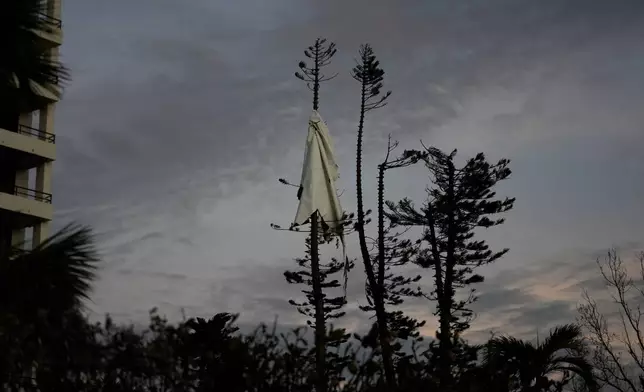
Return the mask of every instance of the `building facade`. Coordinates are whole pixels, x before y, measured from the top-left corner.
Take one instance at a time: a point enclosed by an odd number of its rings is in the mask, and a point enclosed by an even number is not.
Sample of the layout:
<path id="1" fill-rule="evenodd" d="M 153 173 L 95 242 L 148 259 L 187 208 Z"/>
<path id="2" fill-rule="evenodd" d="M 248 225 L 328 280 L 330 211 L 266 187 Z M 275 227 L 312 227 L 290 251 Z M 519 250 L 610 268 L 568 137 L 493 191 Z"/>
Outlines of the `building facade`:
<path id="1" fill-rule="evenodd" d="M 53 215 L 53 197 L 51 193 L 52 165 L 56 155 L 56 138 L 54 130 L 54 117 L 55 107 L 60 95 L 58 80 L 53 80 L 45 86 L 32 81 L 30 86 L 36 97 L 30 102 L 12 110 L 0 110 L 0 253 L 12 247 L 28 249 L 41 243 L 49 234 L 50 225 Z M 46 8 L 41 15 L 45 27 L 39 31 L 35 32 L 44 55 L 54 60 L 58 59 L 60 46 L 62 42 L 61 0 L 46 0 Z"/>

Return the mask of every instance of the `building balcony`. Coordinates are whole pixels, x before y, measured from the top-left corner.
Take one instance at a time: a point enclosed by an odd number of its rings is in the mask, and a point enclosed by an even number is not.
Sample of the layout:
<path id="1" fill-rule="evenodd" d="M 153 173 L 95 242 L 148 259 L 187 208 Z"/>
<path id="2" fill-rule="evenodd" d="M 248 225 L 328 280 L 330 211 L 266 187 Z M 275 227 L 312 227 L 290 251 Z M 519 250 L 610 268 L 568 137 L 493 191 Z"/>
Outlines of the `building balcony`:
<path id="1" fill-rule="evenodd" d="M 50 144 L 55 144 L 55 135 L 32 127 L 21 124 L 19 124 L 17 128 L 13 132 L 43 141 Z"/>
<path id="2" fill-rule="evenodd" d="M 43 192 L 28 188 L 19 186 L 14 186 L 13 194 L 27 199 L 49 204 L 52 204 L 52 195 L 49 193 Z"/>
<path id="3" fill-rule="evenodd" d="M 47 49 L 58 46 L 62 44 L 62 21 L 47 14 L 42 11 L 39 15 L 41 19 L 42 23 L 42 28 L 33 32 L 41 39 L 43 47 Z"/>
<path id="4" fill-rule="evenodd" d="M 7 223 L 11 228 L 18 229 L 33 226 L 42 222 L 51 220 L 53 215 L 52 198 L 52 194 L 18 186 L 16 186 L 11 190 L 0 190 L 0 220 Z"/>
<path id="5" fill-rule="evenodd" d="M 52 77 L 39 83 L 33 80 L 29 81 L 28 87 L 31 92 L 21 103 L 18 109 L 20 113 L 27 113 L 44 109 L 49 105 L 57 103 L 59 101 L 62 94 L 62 89 L 57 78 Z"/>
<path id="6" fill-rule="evenodd" d="M 50 77 L 44 84 L 40 84 L 32 80 L 29 83 L 29 87 L 34 94 L 34 99 L 30 107 L 26 107 L 24 111 L 33 111 L 41 108 L 49 104 L 54 103 L 59 101 L 61 94 L 61 90 L 58 77 Z"/>
<path id="7" fill-rule="evenodd" d="M 62 22 L 60 19 L 56 18 L 53 17 L 44 12 L 40 12 L 39 15 L 41 19 L 49 29 L 55 29 L 59 30 L 62 29 Z"/>
<path id="8" fill-rule="evenodd" d="M 54 135 L 38 129 L 24 125 L 9 126 L 7 125 L 0 125 L 0 163 L 5 162 L 11 162 L 13 166 L 20 170 L 26 170 L 40 165 L 45 161 L 54 161 L 56 156 L 55 143 L 56 139 Z"/>

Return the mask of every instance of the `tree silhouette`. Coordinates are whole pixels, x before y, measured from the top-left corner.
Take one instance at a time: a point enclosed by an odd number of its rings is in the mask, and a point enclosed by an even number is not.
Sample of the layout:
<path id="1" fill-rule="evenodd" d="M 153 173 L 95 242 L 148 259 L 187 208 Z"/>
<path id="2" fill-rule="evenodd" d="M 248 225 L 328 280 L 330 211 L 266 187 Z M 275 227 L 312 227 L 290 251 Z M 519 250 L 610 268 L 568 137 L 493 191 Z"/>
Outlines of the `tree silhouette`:
<path id="1" fill-rule="evenodd" d="M 77 367 L 76 361 L 83 355 L 81 349 L 85 344 L 89 328 L 81 315 L 82 301 L 88 298 L 97 267 L 98 258 L 91 229 L 83 226 L 68 225 L 30 251 L 17 251 L 0 255 L 0 350 L 3 354 L 0 360 L 0 388 L 7 390 L 4 386 L 20 381 L 25 377 L 31 378 L 34 366 L 38 368 L 37 378 L 43 383 L 51 384 L 54 390 L 69 390 L 62 384 L 58 384 L 62 374 Z"/>
<path id="2" fill-rule="evenodd" d="M 597 259 L 600 275 L 611 297 L 610 305 L 606 308 L 602 307 L 588 292 L 584 292 L 585 303 L 578 307 L 580 324 L 587 330 L 591 349 L 590 357 L 597 370 L 597 377 L 602 386 L 621 392 L 636 392 L 644 390 L 644 332 L 641 321 L 642 315 L 641 303 L 644 299 L 644 251 L 636 255 L 637 269 L 635 273 L 629 272 L 628 265 L 621 257 L 616 249 L 610 249 L 605 258 Z M 611 323 L 611 314 L 619 319 Z"/>
<path id="3" fill-rule="evenodd" d="M 377 218 L 378 224 L 378 237 L 376 241 L 375 251 L 370 257 L 375 261 L 372 265 L 373 274 L 376 278 L 376 286 L 372 287 L 371 283 L 367 279 L 366 290 L 368 305 L 359 307 L 365 312 L 375 312 L 375 293 L 379 290 L 384 301 L 388 332 L 390 335 L 393 352 L 398 352 L 401 348 L 400 342 L 395 342 L 394 339 L 403 340 L 419 338 L 419 329 L 426 323 L 405 315 L 403 311 L 394 308 L 404 303 L 404 297 L 417 297 L 423 294 L 418 290 L 414 290 L 409 286 L 421 279 L 420 275 L 412 277 L 403 276 L 395 272 L 395 268 L 405 265 L 411 261 L 417 250 L 409 239 L 402 239 L 402 232 L 396 232 L 392 226 L 385 224 L 384 195 L 385 191 L 384 180 L 386 170 L 402 168 L 415 164 L 418 160 L 417 156 L 412 154 L 392 159 L 391 154 L 399 144 L 391 141 L 391 135 L 388 142 L 386 155 L 384 159 L 378 166 Z M 368 336 L 367 343 L 375 346 L 377 342 L 377 322 Z"/>
<path id="4" fill-rule="evenodd" d="M 317 38 L 314 44 L 308 47 L 304 52 L 305 56 L 314 63 L 309 67 L 306 61 L 300 61 L 298 65 L 301 71 L 296 72 L 295 76 L 299 79 L 306 82 L 308 87 L 313 93 L 313 110 L 319 110 L 319 93 L 320 83 L 331 80 L 338 75 L 327 76 L 322 73 L 322 68 L 330 64 L 332 58 L 337 52 L 335 43 L 331 42 L 327 43 L 326 38 Z"/>
<path id="5" fill-rule="evenodd" d="M 50 315 L 80 308 L 83 300 L 88 298 L 97 268 L 98 256 L 95 246 L 92 232 L 89 227 L 71 224 L 66 226 L 31 251 L 16 251 L 4 254 L 0 260 L 0 314 L 12 314 L 23 320 L 30 320 L 41 311 L 47 311 Z"/>
<path id="6" fill-rule="evenodd" d="M 352 71 L 353 78 L 360 83 L 360 104 L 359 121 L 357 133 L 356 160 L 356 186 L 357 208 L 357 221 L 355 226 L 359 239 L 360 251 L 366 274 L 369 290 L 369 296 L 373 301 L 373 307 L 376 314 L 376 326 L 382 353 L 383 364 L 387 386 L 393 390 L 396 382 L 386 315 L 384 286 L 378 284 L 381 280 L 376 274 L 380 267 L 375 268 L 368 246 L 365 232 L 366 218 L 364 207 L 362 183 L 362 149 L 366 113 L 384 106 L 391 92 L 381 93 L 384 77 L 384 72 L 381 68 L 372 48 L 368 43 L 360 47 L 357 64 Z"/>
<path id="7" fill-rule="evenodd" d="M 324 292 L 334 289 L 341 288 L 341 283 L 336 279 L 330 279 L 335 274 L 343 272 L 346 267 L 345 263 L 332 258 L 330 262 L 325 264 L 320 264 L 319 271 L 320 286 L 324 303 L 323 314 L 325 322 L 331 320 L 339 318 L 345 314 L 342 309 L 346 303 L 346 298 L 342 294 L 334 297 L 330 297 Z M 288 283 L 303 284 L 310 288 L 313 284 L 311 271 L 310 242 L 310 238 L 307 237 L 305 257 L 295 259 L 301 269 L 296 271 L 286 271 L 284 275 Z M 307 299 L 306 303 L 293 300 L 289 300 L 290 304 L 297 307 L 298 311 L 309 318 L 306 324 L 315 329 L 316 327 L 316 299 L 311 289 L 302 289 Z M 349 269 L 353 268 L 354 262 L 349 261 Z"/>
<path id="8" fill-rule="evenodd" d="M 319 243 L 330 238 L 330 233 L 319 215 L 319 211 L 314 211 L 309 220 L 311 229 L 309 237 L 306 241 L 306 250 L 305 257 L 296 260 L 299 266 L 307 269 L 295 271 L 285 271 L 285 277 L 289 283 L 305 283 L 312 288 L 304 291 L 308 302 L 298 302 L 291 300 L 290 303 L 296 306 L 300 312 L 313 318 L 314 322 L 306 321 L 314 328 L 315 334 L 316 370 L 316 391 L 323 392 L 327 391 L 326 362 L 326 342 L 327 338 L 326 323 L 327 319 L 340 317 L 343 313 L 338 312 L 346 302 L 346 298 L 342 297 L 328 298 L 325 291 L 339 286 L 339 282 L 335 280 L 328 280 L 329 275 L 345 270 L 345 283 L 348 270 L 353 266 L 348 260 L 341 263 L 334 259 L 329 264 L 321 265 L 319 255 Z M 312 61 L 311 67 L 304 61 L 299 62 L 300 71 L 294 73 L 297 78 L 306 82 L 308 87 L 313 93 L 313 110 L 318 110 L 320 97 L 320 83 L 333 79 L 335 75 L 328 77 L 322 73 L 322 68 L 330 64 L 332 57 L 338 52 L 333 42 L 327 44 L 327 40 L 323 38 L 318 38 L 313 45 L 308 47 L 304 52 L 305 56 Z M 300 198 L 303 185 L 299 185 L 298 198 Z M 284 179 L 280 181 L 289 184 Z M 345 230 L 343 225 L 340 230 Z"/>
<path id="9" fill-rule="evenodd" d="M 387 202 L 387 215 L 392 224 L 406 227 L 419 226 L 424 228 L 422 236 L 416 243 L 422 247 L 415 259 L 415 263 L 423 268 L 434 269 L 434 290 L 425 296 L 436 303 L 440 326 L 437 334 L 439 345 L 436 356 L 442 389 L 453 385 L 452 368 L 455 346 L 459 344 L 459 335 L 468 328 L 473 314 L 469 306 L 475 299 L 474 289 L 470 289 L 469 296 L 464 300 L 456 300 L 456 291 L 483 281 L 483 277 L 475 272 L 478 267 L 491 263 L 503 256 L 509 249 L 492 253 L 485 241 L 473 239 L 476 228 L 487 228 L 501 224 L 505 220 L 496 216 L 511 209 L 514 202 L 514 198 L 496 199 L 492 189 L 496 184 L 510 176 L 509 161 L 504 159 L 494 164 L 489 164 L 482 153 L 467 161 L 463 167 L 458 168 L 453 164 L 456 151 L 446 154 L 433 146 L 420 151 L 405 153 L 423 161 L 430 174 L 432 186 L 427 189 L 428 198 L 420 209 L 416 208 L 411 200 L 405 199 L 398 203 Z"/>
<path id="10" fill-rule="evenodd" d="M 560 390 L 575 376 L 579 378 L 590 391 L 597 391 L 598 387 L 593 374 L 593 366 L 585 357 L 586 348 L 580 326 L 571 324 L 555 327 L 542 342 L 537 344 L 506 336 L 502 336 L 491 339 L 487 344 L 482 346 L 483 359 L 481 369 L 481 377 L 477 380 L 478 388 L 484 385 L 486 390 L 491 387 L 498 391 L 509 390 L 515 390 L 523 392 L 544 392 Z M 551 377 L 557 374 L 560 376 L 558 380 Z"/>

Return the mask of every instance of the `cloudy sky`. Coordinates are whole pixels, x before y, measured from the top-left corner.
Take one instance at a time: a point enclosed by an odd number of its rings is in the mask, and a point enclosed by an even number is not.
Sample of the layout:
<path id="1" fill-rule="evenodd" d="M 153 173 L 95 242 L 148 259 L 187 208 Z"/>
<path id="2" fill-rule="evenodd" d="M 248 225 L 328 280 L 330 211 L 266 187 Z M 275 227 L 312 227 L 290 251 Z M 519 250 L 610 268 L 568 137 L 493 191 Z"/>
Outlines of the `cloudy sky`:
<path id="1" fill-rule="evenodd" d="M 367 204 L 374 202 L 376 165 L 384 153 L 389 132 L 405 148 L 417 147 L 419 140 L 450 150 L 456 148 L 464 159 L 482 150 L 492 159 L 511 158 L 513 175 L 498 191 L 518 199 L 504 226 L 482 233 L 496 248 L 511 247 L 509 255 L 481 272 L 486 276 L 471 337 L 482 337 L 491 329 L 530 337 L 554 324 L 573 320 L 583 286 L 598 290 L 594 260 L 613 245 L 628 254 L 644 246 L 644 109 L 644 4 L 637 0 L 350 0 L 129 0 L 64 0 L 65 39 L 62 56 L 74 75 L 57 112 L 58 153 L 54 189 L 57 227 L 73 220 L 95 226 L 105 260 L 89 307 L 97 316 L 108 312 L 121 321 L 145 321 L 148 309 L 156 305 L 173 320 L 185 314 L 204 316 L 223 311 L 241 312 L 244 324 L 271 320 L 278 314 L 282 324 L 300 324 L 298 313 L 285 302 L 300 290 L 285 283 L 281 274 L 303 250 L 303 236 L 269 229 L 270 222 L 288 224 L 297 210 L 294 190 L 277 183 L 278 176 L 298 181 L 311 94 L 293 75 L 304 48 L 322 35 L 337 43 L 339 52 L 329 70 L 341 75 L 322 87 L 321 110 L 335 139 L 341 168 L 344 208 L 354 209 L 353 162 L 359 86 L 348 76 L 360 43 L 371 42 L 386 72 L 386 88 L 394 91 L 389 106 L 369 116 L 365 146 Z M 388 199 L 408 196 L 421 202 L 427 180 L 423 168 L 397 172 L 387 184 Z M 366 324 L 357 310 L 363 278 L 357 267 L 351 283 L 352 300 L 346 324 L 359 328 Z M 410 304 L 410 313 L 428 316 L 431 304 Z M 354 241 L 349 242 L 349 253 L 356 254 Z M 333 256 L 334 249 L 323 249 L 324 255 Z"/>

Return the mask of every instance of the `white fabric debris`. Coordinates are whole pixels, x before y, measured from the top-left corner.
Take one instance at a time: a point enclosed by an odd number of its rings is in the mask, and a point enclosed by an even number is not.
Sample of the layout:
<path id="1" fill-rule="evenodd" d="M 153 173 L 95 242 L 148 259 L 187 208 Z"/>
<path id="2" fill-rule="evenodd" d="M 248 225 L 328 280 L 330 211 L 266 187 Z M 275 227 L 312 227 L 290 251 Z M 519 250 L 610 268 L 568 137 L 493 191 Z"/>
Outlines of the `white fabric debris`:
<path id="1" fill-rule="evenodd" d="M 299 192 L 298 196 L 300 200 L 294 223 L 300 225 L 306 222 L 314 212 L 318 211 L 322 226 L 326 225 L 327 232 L 320 231 L 321 235 L 327 238 L 331 235 L 338 235 L 342 245 L 342 259 L 345 264 L 343 285 L 345 296 L 347 287 L 349 262 L 346 255 L 346 243 L 345 243 L 342 223 L 343 213 L 336 190 L 335 182 L 339 177 L 338 165 L 335 160 L 333 143 L 326 124 L 317 111 L 313 110 L 309 120 L 309 125 Z"/>
<path id="2" fill-rule="evenodd" d="M 339 177 L 338 166 L 335 161 L 333 143 L 327 127 L 318 112 L 314 110 L 310 118 L 300 185 L 301 189 L 300 200 L 294 223 L 302 224 L 310 218 L 314 211 L 319 211 L 320 217 L 331 230 L 340 228 L 343 211 L 338 198 L 335 183 Z"/>

